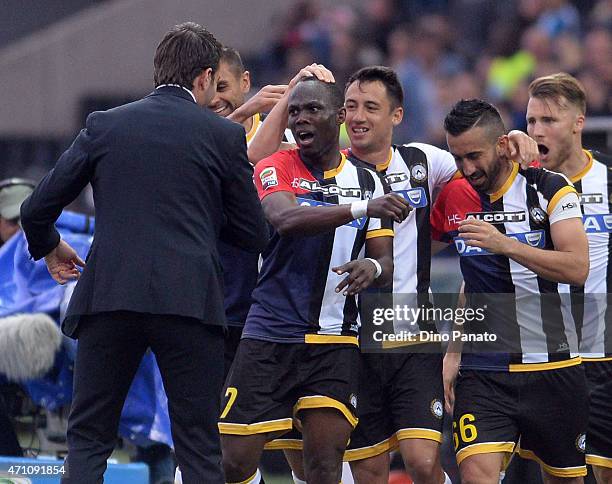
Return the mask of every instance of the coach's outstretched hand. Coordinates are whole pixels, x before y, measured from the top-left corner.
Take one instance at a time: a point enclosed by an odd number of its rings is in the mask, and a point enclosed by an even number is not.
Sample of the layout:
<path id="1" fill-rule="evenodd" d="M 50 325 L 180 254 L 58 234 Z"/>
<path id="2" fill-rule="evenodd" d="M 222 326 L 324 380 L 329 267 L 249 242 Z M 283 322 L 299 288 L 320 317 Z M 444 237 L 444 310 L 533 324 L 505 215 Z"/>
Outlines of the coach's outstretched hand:
<path id="1" fill-rule="evenodd" d="M 381 197 L 369 200 L 367 206 L 367 214 L 369 217 L 380 218 L 389 218 L 398 223 L 400 223 L 407 218 L 412 208 L 406 199 L 395 193 L 388 193 Z"/>
<path id="2" fill-rule="evenodd" d="M 348 276 L 339 283 L 335 290 L 337 293 L 344 289 L 343 296 L 351 296 L 356 294 L 370 286 L 376 278 L 377 266 L 370 260 L 364 258 L 359 260 L 354 260 L 340 266 L 331 269 L 339 275 L 348 273 Z"/>
<path id="3" fill-rule="evenodd" d="M 55 281 L 62 285 L 72 280 L 80 278 L 80 272 L 76 266 L 85 267 L 85 263 L 71 246 L 61 239 L 58 246 L 45 256 L 45 260 L 49 273 Z"/>

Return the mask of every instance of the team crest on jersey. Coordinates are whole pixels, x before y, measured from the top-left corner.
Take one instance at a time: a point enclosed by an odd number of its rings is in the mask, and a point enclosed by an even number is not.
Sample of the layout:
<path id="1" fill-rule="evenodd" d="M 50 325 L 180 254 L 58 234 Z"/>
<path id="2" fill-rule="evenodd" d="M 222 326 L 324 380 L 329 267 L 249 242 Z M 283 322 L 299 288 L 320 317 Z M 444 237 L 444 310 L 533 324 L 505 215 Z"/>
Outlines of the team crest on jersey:
<path id="1" fill-rule="evenodd" d="M 416 163 L 416 164 L 412 166 L 410 170 L 412 179 L 417 182 L 422 182 L 427 179 L 427 167 L 422 163 Z"/>
<path id="2" fill-rule="evenodd" d="M 275 167 L 269 167 L 262 170 L 260 174 L 260 178 L 262 185 L 263 189 L 266 190 L 270 188 L 278 185 L 278 180 Z"/>
<path id="3" fill-rule="evenodd" d="M 581 433 L 577 438 L 575 443 L 577 448 L 581 453 L 585 453 L 586 449 L 586 438 L 585 433 Z"/>
<path id="4" fill-rule="evenodd" d="M 524 211 L 505 212 L 503 211 L 494 211 L 492 212 L 471 212 L 466 214 L 466 219 L 475 219 L 487 222 L 493 224 L 497 224 L 517 222 L 522 222 L 526 220 L 526 215 Z"/>
<path id="5" fill-rule="evenodd" d="M 351 393 L 349 399 L 351 405 L 355 410 L 357 407 L 357 398 L 355 394 Z"/>
<path id="6" fill-rule="evenodd" d="M 599 193 L 595 193 L 591 194 L 580 194 L 579 196 L 580 202 L 582 205 L 591 204 L 596 204 L 603 203 L 604 199 L 604 198 L 603 194 Z"/>
<path id="7" fill-rule="evenodd" d="M 442 403 L 439 399 L 435 399 L 431 401 L 430 408 L 431 412 L 437 419 L 442 419 L 443 415 L 443 407 Z"/>
<path id="8" fill-rule="evenodd" d="M 546 221 L 547 215 L 546 213 L 542 208 L 538 207 L 532 207 L 529 211 L 530 216 L 533 221 L 537 223 L 542 223 Z"/>

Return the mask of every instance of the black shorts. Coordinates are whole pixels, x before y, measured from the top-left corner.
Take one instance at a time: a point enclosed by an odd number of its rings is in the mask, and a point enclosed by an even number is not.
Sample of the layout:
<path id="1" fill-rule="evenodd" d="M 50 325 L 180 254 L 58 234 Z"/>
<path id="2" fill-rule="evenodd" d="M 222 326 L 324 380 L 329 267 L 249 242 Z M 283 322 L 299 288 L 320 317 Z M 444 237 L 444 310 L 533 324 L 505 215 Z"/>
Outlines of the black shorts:
<path id="1" fill-rule="evenodd" d="M 588 415 L 588 398 L 584 370 L 581 364 L 564 368 L 525 372 L 509 372 L 461 370 L 456 383 L 453 428 L 453 434 L 458 464 L 471 455 L 496 452 L 511 453 L 517 450 L 522 457 L 537 461 L 545 471 L 554 476 L 563 477 L 576 477 L 586 475 L 585 456 L 585 437 Z M 520 447 L 515 449 L 520 437 Z"/>
<path id="2" fill-rule="evenodd" d="M 586 442 L 586 463 L 593 465 L 612 468 L 612 361 L 589 361 L 582 364 L 585 368 L 590 390 L 589 418 Z"/>
<path id="3" fill-rule="evenodd" d="M 224 333 L 224 377 L 226 379 L 236 354 L 242 336 L 243 326 L 238 326 L 228 325 Z"/>
<path id="4" fill-rule="evenodd" d="M 359 405 L 359 423 L 352 435 L 344 460 L 353 461 L 372 457 L 396 448 L 399 440 L 419 438 L 442 442 L 442 428 L 444 408 L 444 399 L 442 375 L 443 355 L 433 348 L 430 353 L 425 352 L 419 353 L 392 352 L 363 354 L 358 397 Z"/>
<path id="5" fill-rule="evenodd" d="M 246 338 L 241 340 L 237 353 L 224 387 L 221 414 L 218 426 L 221 434 L 246 435 L 265 433 L 276 435 L 292 429 L 294 417 L 298 417 L 301 410 L 312 408 L 336 408 L 354 427 L 357 423 L 356 417 L 359 349 L 356 345 L 348 344 L 276 343 Z"/>

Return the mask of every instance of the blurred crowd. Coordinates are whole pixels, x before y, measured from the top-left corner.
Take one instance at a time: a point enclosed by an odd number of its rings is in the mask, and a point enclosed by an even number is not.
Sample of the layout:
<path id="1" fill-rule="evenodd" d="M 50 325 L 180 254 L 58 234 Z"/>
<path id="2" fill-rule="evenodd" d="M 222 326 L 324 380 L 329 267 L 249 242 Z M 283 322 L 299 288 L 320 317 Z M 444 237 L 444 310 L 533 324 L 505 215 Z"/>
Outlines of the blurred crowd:
<path id="1" fill-rule="evenodd" d="M 274 32 L 267 48 L 246 60 L 257 84 L 284 83 L 301 67 L 315 61 L 330 67 L 342 85 L 350 73 L 365 65 L 382 64 L 393 67 L 399 74 L 406 94 L 404 122 L 396 132 L 396 141 L 407 142 L 414 140 L 445 146 L 442 125 L 444 115 L 458 98 L 483 97 L 499 106 L 509 128 L 526 129 L 525 114 L 528 99 L 527 87 L 534 78 L 560 71 L 572 73 L 583 83 L 588 94 L 587 116 L 611 115 L 610 87 L 612 82 L 612 0 L 430 0 L 370 0 L 357 6 L 337 5 L 323 8 L 317 0 L 297 0 L 271 21 Z"/>

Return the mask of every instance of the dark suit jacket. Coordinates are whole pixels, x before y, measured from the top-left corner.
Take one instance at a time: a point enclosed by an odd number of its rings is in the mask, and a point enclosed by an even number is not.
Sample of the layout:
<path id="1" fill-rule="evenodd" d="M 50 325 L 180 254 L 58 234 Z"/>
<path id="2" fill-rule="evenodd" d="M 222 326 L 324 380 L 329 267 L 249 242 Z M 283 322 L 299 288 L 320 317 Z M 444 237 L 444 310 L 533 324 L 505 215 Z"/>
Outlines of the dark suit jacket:
<path id="1" fill-rule="evenodd" d="M 252 180 L 252 167 L 247 161 L 244 128 L 197 105 L 188 92 L 181 88 L 168 86 L 157 89 L 144 99 L 104 112 L 94 112 L 87 119 L 86 126 L 22 206 L 21 219 L 32 257 L 37 260 L 50 252 L 60 241 L 54 223 L 62 209 L 74 199 L 88 183 L 92 183 L 96 215 L 96 229 L 86 267 L 75 289 L 64 324 L 64 333 L 73 336 L 80 315 L 121 310 L 192 317 L 211 324 L 222 324 L 224 320 L 221 272 L 216 245 L 217 239 L 254 252 L 263 251 L 268 235 L 264 217 Z"/>

